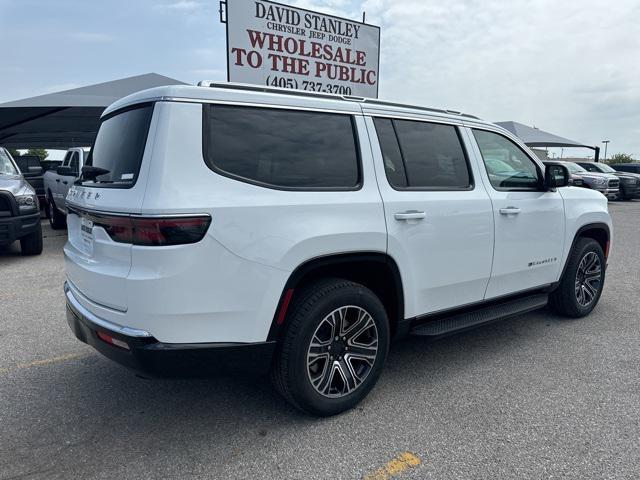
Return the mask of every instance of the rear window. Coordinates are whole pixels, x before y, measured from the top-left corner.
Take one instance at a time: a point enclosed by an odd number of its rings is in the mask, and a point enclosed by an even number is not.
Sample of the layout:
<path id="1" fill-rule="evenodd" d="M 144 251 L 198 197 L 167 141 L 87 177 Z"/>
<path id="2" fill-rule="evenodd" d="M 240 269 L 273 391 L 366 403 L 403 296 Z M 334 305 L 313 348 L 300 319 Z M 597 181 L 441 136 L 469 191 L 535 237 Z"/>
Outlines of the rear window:
<path id="1" fill-rule="evenodd" d="M 36 168 L 40 167 L 40 162 L 38 157 L 34 156 L 20 156 L 14 159 L 22 173 L 30 173 L 30 167 Z"/>
<path id="2" fill-rule="evenodd" d="M 135 184 L 138 176 L 143 155 L 153 109 L 153 104 L 144 104 L 118 112 L 102 120 L 94 145 L 90 152 L 86 165 L 102 168 L 109 172 L 96 177 L 96 182 L 90 181 L 82 182 L 87 186 L 101 186 L 115 188 L 129 188 Z"/>
<path id="3" fill-rule="evenodd" d="M 351 116 L 342 114 L 216 105 L 203 105 L 203 149 L 206 163 L 214 171 L 243 181 L 273 188 L 311 190 L 315 189 L 336 190 L 356 189 L 360 182 L 359 159 L 356 138 Z"/>

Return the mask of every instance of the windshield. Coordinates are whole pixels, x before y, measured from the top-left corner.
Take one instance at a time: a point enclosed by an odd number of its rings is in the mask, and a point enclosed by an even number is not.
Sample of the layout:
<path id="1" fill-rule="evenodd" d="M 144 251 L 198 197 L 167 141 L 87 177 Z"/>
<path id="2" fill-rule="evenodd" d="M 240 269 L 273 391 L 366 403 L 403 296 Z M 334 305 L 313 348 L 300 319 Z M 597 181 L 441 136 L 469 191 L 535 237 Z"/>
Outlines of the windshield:
<path id="1" fill-rule="evenodd" d="M 600 163 L 597 165 L 600 167 L 600 171 L 602 172 L 609 173 L 616 173 L 617 171 L 608 165 Z"/>
<path id="2" fill-rule="evenodd" d="M 18 172 L 11 159 L 11 158 L 4 148 L 0 148 L 0 174 L 9 175 L 17 175 Z"/>
<path id="3" fill-rule="evenodd" d="M 563 162 L 563 166 L 564 164 L 568 169 L 570 173 L 584 173 L 588 171 L 586 170 L 577 164 L 572 162 Z"/>
<path id="4" fill-rule="evenodd" d="M 143 155 L 153 108 L 152 104 L 145 104 L 119 112 L 103 120 L 101 124 L 93 147 L 89 154 L 86 165 L 106 170 L 106 173 L 98 174 L 95 181 L 84 181 L 83 185 L 123 188 L 129 188 L 135 184 L 139 171 Z"/>

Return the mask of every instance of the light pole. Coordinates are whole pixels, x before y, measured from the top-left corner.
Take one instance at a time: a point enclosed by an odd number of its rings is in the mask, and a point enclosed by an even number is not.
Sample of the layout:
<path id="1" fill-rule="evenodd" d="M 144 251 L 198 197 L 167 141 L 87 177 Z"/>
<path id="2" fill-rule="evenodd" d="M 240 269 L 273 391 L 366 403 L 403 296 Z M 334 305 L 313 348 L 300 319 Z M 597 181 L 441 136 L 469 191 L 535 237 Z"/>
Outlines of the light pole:
<path id="1" fill-rule="evenodd" d="M 608 140 L 602 141 L 603 144 L 605 144 L 604 160 L 606 163 L 607 157 L 607 150 L 608 144 L 610 141 Z"/>

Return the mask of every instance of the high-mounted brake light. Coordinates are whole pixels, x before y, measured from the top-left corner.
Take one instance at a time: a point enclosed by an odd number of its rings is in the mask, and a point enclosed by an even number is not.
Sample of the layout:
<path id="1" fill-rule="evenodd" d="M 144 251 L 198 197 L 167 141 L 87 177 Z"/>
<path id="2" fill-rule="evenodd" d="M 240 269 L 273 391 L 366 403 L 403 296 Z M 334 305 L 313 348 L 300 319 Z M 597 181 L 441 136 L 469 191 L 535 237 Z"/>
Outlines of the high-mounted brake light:
<path id="1" fill-rule="evenodd" d="M 114 216 L 102 215 L 89 215 L 95 226 L 100 226 L 105 230 L 112 240 L 122 243 L 129 243 L 142 246 L 164 246 L 196 243 L 203 238 L 211 222 L 211 217 L 207 215 L 178 217 L 142 217 Z"/>

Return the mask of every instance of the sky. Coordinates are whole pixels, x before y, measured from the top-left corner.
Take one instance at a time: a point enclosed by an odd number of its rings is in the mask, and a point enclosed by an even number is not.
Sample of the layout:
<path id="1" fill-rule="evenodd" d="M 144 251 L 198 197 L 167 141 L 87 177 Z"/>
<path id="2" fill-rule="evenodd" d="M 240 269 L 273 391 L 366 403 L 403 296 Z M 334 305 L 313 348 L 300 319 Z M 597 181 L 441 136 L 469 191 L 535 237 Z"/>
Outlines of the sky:
<path id="1" fill-rule="evenodd" d="M 479 1 L 463 0 L 297 0 L 288 3 L 357 20 L 366 12 L 367 22 L 381 26 L 380 99 L 463 111 L 491 121 L 515 120 L 590 145 L 601 145 L 602 140 L 609 140 L 608 155 L 622 151 L 640 159 L 640 0 L 589 0 L 571 1 L 545 0 Z M 225 29 L 218 19 L 218 0 L 0 0 L 0 102 L 8 101 L 144 73 L 154 72 L 187 82 L 226 79 Z M 564 149 L 563 156 L 592 156 L 591 150 Z"/>

